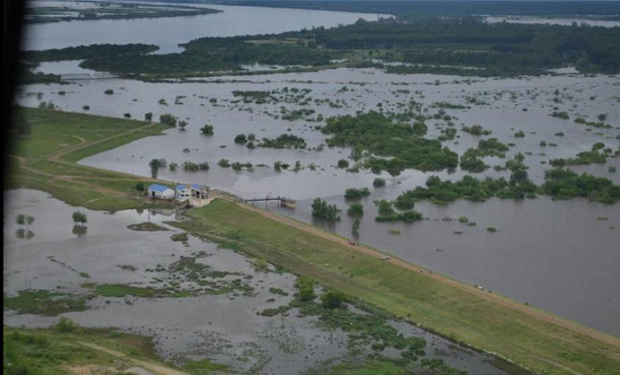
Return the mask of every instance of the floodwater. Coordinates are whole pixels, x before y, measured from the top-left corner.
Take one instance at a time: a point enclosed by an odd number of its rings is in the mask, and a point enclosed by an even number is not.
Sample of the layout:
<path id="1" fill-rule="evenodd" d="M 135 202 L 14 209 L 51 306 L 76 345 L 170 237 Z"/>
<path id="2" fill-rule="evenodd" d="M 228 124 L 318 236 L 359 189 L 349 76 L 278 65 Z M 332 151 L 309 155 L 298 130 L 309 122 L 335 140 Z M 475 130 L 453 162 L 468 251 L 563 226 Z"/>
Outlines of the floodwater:
<path id="1" fill-rule="evenodd" d="M 326 117 L 376 109 L 380 102 L 385 110 L 398 111 L 397 104 L 413 99 L 425 105 L 431 114 L 439 111 L 431 105 L 437 102 L 470 105 L 466 110 L 447 109 L 457 126 L 480 124 L 502 142 L 514 144 L 507 156 L 525 152 L 531 180 L 542 183 L 549 159 L 573 157 L 599 141 L 616 151 L 620 144 L 617 138 L 620 113 L 617 97 L 619 77 L 600 76 L 590 77 L 572 74 L 524 79 L 467 79 L 449 76 L 425 75 L 398 76 L 371 69 L 336 69 L 317 73 L 274 74 L 242 77 L 221 77 L 193 83 L 146 83 L 126 80 L 94 81 L 61 87 L 67 94 L 58 96 L 59 85 L 33 85 L 25 88 L 20 104 L 37 106 L 37 97 L 25 93 L 44 92 L 43 100 L 51 100 L 63 110 L 81 112 L 82 105 L 89 105 L 93 114 L 119 117 L 128 112 L 140 119 L 145 112 L 154 112 L 155 118 L 164 113 L 172 113 L 190 124 L 184 132 L 172 128 L 163 136 L 147 138 L 82 160 L 82 164 L 147 176 L 151 173 L 147 162 L 154 158 L 164 158 L 169 162 L 209 162 L 212 168 L 207 172 L 160 171 L 159 177 L 176 182 L 201 183 L 248 198 L 280 195 L 298 200 L 297 210 L 283 212 L 305 222 L 313 222 L 309 206 L 313 198 L 322 197 L 346 210 L 342 195 L 349 187 L 371 187 L 376 176 L 366 171 L 351 174 L 335 167 L 338 159 L 349 157 L 349 149 L 310 150 L 324 143 L 326 137 L 313 128 L 317 123 L 303 120 L 287 121 L 275 118 L 282 106 L 292 109 L 302 108 L 295 104 L 280 102 L 259 105 L 235 103 L 234 90 L 281 90 L 286 87 L 312 90 L 309 94 L 313 99 L 339 101 L 337 109 L 321 101 L 305 105 Z M 457 202 L 444 207 L 422 202 L 416 207 L 432 220 L 411 225 L 374 222 L 374 199 L 393 199 L 402 192 L 423 185 L 429 175 L 438 175 L 443 179 L 461 179 L 464 171 L 429 173 L 409 170 L 396 178 L 383 174 L 389 186 L 374 191 L 372 196 L 362 202 L 366 213 L 361 226 L 361 240 L 400 257 L 471 284 L 475 284 L 610 333 L 620 335 L 620 298 L 617 287 L 620 282 L 620 252 L 615 245 L 620 237 L 620 210 L 617 205 L 610 206 L 581 200 L 555 202 L 545 197 L 523 202 L 494 200 L 484 203 Z M 308 150 L 249 149 L 232 141 L 240 133 L 255 133 L 258 139 L 289 133 L 303 137 L 309 145 Z M 593 121 L 603 112 L 613 129 L 591 128 L 549 116 L 556 108 Z M 620 174 L 607 171 L 610 166 L 620 167 L 619 158 L 609 158 L 607 164 L 574 168 L 620 182 Z M 457 138 L 444 144 L 460 154 L 470 147 L 475 147 L 480 138 L 459 131 Z M 222 158 L 235 162 L 252 162 L 254 170 L 237 172 L 215 165 Z M 477 222 L 476 229 L 440 221 L 446 214 L 455 218 L 464 215 Z M 291 171 L 275 172 L 271 165 L 279 160 L 293 165 L 298 159 L 305 168 L 297 173 Z M 350 237 L 351 224 L 343 211 L 343 221 L 327 228 Z M 429 137 L 437 137 L 446 126 L 442 120 L 430 120 Z M 215 126 L 214 137 L 200 136 L 199 130 L 206 122 Z M 490 170 L 477 176 L 508 176 L 507 172 Z M 506 159 L 484 158 L 489 165 L 503 165 Z M 401 236 L 388 233 L 391 227 L 401 227 Z M 526 133 L 525 138 L 515 138 L 514 133 L 520 129 Z M 540 147 L 541 139 L 558 147 Z M 488 226 L 498 227 L 499 233 L 486 232 Z M 103 95 L 106 88 L 113 88 L 115 95 Z M 467 98 L 475 98 L 480 104 L 467 104 Z M 169 105 L 157 104 L 163 97 Z M 318 167 L 313 171 L 308 166 L 313 163 Z M 343 85 L 351 90 L 342 92 Z"/>
<path id="2" fill-rule="evenodd" d="M 81 283 L 111 284 L 120 283 L 147 287 L 157 278 L 175 277 L 157 270 L 157 266 L 166 267 L 184 257 L 194 257 L 214 270 L 235 272 L 235 277 L 244 277 L 255 290 L 253 296 L 234 293 L 177 298 L 95 298 L 88 302 L 89 310 L 62 314 L 85 327 L 113 327 L 129 332 L 152 336 L 158 353 L 166 360 L 180 361 L 184 358 L 200 359 L 208 358 L 229 366 L 237 373 L 298 374 L 313 370 L 318 372 L 346 360 L 354 360 L 368 355 L 368 348 L 362 347 L 359 353 L 351 352 L 347 345 L 350 339 L 341 329 L 329 330 L 319 327 L 316 317 L 299 317 L 295 309 L 285 316 L 265 317 L 258 314 L 264 309 L 288 304 L 294 292 L 294 275 L 271 272 L 257 272 L 247 258 L 230 250 L 219 249 L 217 245 L 190 237 L 187 246 L 170 240 L 170 235 L 180 231 L 170 227 L 170 231 L 138 232 L 127 229 L 127 225 L 149 220 L 155 223 L 173 220 L 175 216 L 130 210 L 111 214 L 80 209 L 88 215 L 87 234 L 78 237 L 72 233 L 71 213 L 76 209 L 41 192 L 21 189 L 7 193 L 4 233 L 4 294 L 11 296 L 22 290 L 53 290 L 78 294 L 86 292 Z M 424 337 L 427 341 L 428 358 L 440 358 L 451 365 L 474 374 L 507 375 L 491 365 L 492 357 L 468 350 L 404 322 L 393 321 L 389 323 L 406 336 Z M 59 317 L 45 317 L 5 312 L 3 322 L 11 326 L 46 327 L 56 322 Z M 20 229 L 14 221 L 17 214 L 32 215 L 36 220 L 26 229 L 34 234 L 28 239 L 14 236 L 15 231 Z M 286 291 L 290 296 L 281 296 L 268 291 L 273 287 Z"/>
<path id="3" fill-rule="evenodd" d="M 281 195 L 298 201 L 295 211 L 266 207 L 351 237 L 343 193 L 346 188 L 370 187 L 373 194 L 362 201 L 366 213 L 361 222 L 360 240 L 402 258 L 471 284 L 477 285 L 620 337 L 620 249 L 620 208 L 579 199 L 563 202 L 544 197 L 520 202 L 493 199 L 484 203 L 456 202 L 442 207 L 424 201 L 415 207 L 429 219 L 415 224 L 374 223 L 375 210 L 373 199 L 394 199 L 402 192 L 422 185 L 431 174 L 458 181 L 464 171 L 430 173 L 408 170 L 395 179 L 385 174 L 386 188 L 372 190 L 373 173 L 350 173 L 335 167 L 338 160 L 349 156 L 350 149 L 312 149 L 325 143 L 325 137 L 314 127 L 323 123 L 310 121 L 320 114 L 326 117 L 373 110 L 400 112 L 399 105 L 414 100 L 433 114 L 440 110 L 432 105 L 439 102 L 466 105 L 469 109 L 445 109 L 457 128 L 479 124 L 504 143 L 513 143 L 507 157 L 523 152 L 531 180 L 541 184 L 550 159 L 573 157 L 600 141 L 613 150 L 620 148 L 620 78 L 616 76 L 583 76 L 570 69 L 557 70 L 558 76 L 494 79 L 431 75 L 392 75 L 376 69 L 337 69 L 319 72 L 220 77 L 186 82 L 148 83 L 126 80 L 92 81 L 68 85 L 31 85 L 23 87 L 18 103 L 35 108 L 39 103 L 34 93 L 43 93 L 42 101 L 53 101 L 63 111 L 83 112 L 82 107 L 88 105 L 92 114 L 120 117 L 129 112 L 136 119 L 151 111 L 155 117 L 168 112 L 190 123 L 185 131 L 171 129 L 162 136 L 147 138 L 82 160 L 81 164 L 146 176 L 150 175 L 149 160 L 163 157 L 169 162 L 210 162 L 209 172 L 159 171 L 160 178 L 183 183 L 201 183 L 248 198 Z M 235 90 L 280 90 L 286 88 L 311 89 L 309 105 L 281 101 L 259 105 L 243 102 L 233 96 Z M 232 141 L 240 133 L 272 138 L 288 133 L 303 137 L 309 146 L 306 150 L 249 149 Z M 299 12 L 313 15 L 313 11 L 258 8 L 227 7 L 228 11 L 207 17 L 251 13 L 263 26 L 231 24 L 224 28 L 235 35 L 288 25 L 289 17 L 276 24 L 259 12 Z M 318 196 L 342 207 L 342 222 L 329 225 L 312 219 L 309 205 Z M 171 46 L 198 36 L 215 35 L 207 24 L 204 35 L 194 29 L 160 35 L 166 27 L 157 26 L 158 45 Z M 606 164 L 573 168 L 620 182 L 620 173 L 609 171 L 610 166 L 620 170 L 620 158 L 609 158 Z M 480 138 L 458 131 L 455 139 L 443 143 L 460 154 L 477 144 Z M 94 43 L 88 29 L 83 33 L 55 35 L 62 46 Z M 77 69 L 78 62 L 42 63 L 39 71 L 62 74 Z M 316 113 L 293 122 L 280 119 L 282 106 L 289 110 L 308 108 Z M 223 157 L 231 162 L 254 163 L 254 170 L 237 172 L 216 166 Z M 572 123 L 578 116 L 594 122 L 603 113 L 611 129 L 589 127 Z M 444 120 L 428 120 L 428 137 L 435 138 L 448 126 Z M 116 43 L 139 42 L 140 35 L 118 33 L 103 36 Z M 276 172 L 271 168 L 276 160 L 291 164 L 300 161 L 304 170 Z M 81 28 L 90 21 L 42 25 L 38 27 Z M 455 220 L 449 222 L 445 217 L 467 216 L 477 226 L 469 227 Z M 215 126 L 215 136 L 200 136 L 199 128 L 208 123 Z M 549 116 L 554 111 L 567 111 L 570 121 Z M 503 166 L 506 159 L 485 158 L 486 164 Z M 509 175 L 490 169 L 476 177 Z M 523 139 L 513 136 L 519 129 L 527 135 Z M 401 235 L 389 234 L 390 228 L 400 228 Z M 497 227 L 496 233 L 487 232 L 486 227 Z M 156 21 L 176 23 L 179 18 Z M 110 87 L 115 95 L 102 93 Z M 289 30 L 297 29 L 302 17 Z M 157 104 L 163 98 L 168 105 Z M 130 21 L 95 21 L 126 23 Z"/>
<path id="4" fill-rule="evenodd" d="M 156 53 L 177 53 L 184 50 L 177 45 L 202 37 L 223 37 L 278 33 L 308 29 L 315 27 L 330 27 L 355 23 L 358 19 L 377 20 L 378 14 L 320 11 L 277 8 L 269 8 L 198 4 L 191 4 L 192 7 L 223 10 L 219 13 L 195 16 L 148 19 L 76 21 L 28 25 L 23 50 L 41 50 L 95 44 L 121 44 L 138 43 L 153 44 L 161 47 Z M 33 4 L 49 5 L 49 2 L 37 2 Z M 154 3 L 160 5 L 164 3 Z"/>

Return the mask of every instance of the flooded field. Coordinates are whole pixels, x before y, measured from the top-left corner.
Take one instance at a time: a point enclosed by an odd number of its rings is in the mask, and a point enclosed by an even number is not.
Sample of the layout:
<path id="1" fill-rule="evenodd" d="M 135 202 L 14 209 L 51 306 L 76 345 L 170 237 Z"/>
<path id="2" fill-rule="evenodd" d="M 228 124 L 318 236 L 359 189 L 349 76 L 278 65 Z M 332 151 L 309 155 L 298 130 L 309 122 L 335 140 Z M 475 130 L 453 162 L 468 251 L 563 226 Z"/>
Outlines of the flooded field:
<path id="1" fill-rule="evenodd" d="M 361 221 L 360 240 L 402 258 L 466 282 L 475 284 L 616 335 L 620 334 L 620 298 L 615 287 L 619 282 L 620 253 L 615 245 L 620 237 L 620 209 L 614 205 L 605 205 L 584 200 L 554 201 L 546 197 L 523 201 L 493 199 L 484 203 L 456 202 L 443 207 L 428 202 L 415 205 L 428 219 L 414 224 L 376 223 L 374 199 L 394 199 L 402 192 L 423 185 L 430 174 L 457 181 L 468 173 L 461 171 L 425 173 L 408 169 L 397 177 L 379 176 L 363 170 L 356 174 L 337 167 L 338 160 L 349 157 L 350 149 L 324 147 L 326 137 L 315 126 L 324 124 L 316 119 L 373 110 L 398 113 L 402 105 L 412 100 L 423 105 L 426 114 L 443 113 L 452 119 L 427 120 L 429 138 L 439 137 L 451 125 L 456 129 L 479 124 L 502 142 L 513 145 L 507 153 L 507 158 L 523 152 L 530 179 L 541 184 L 550 159 L 572 157 L 600 142 L 615 151 L 619 148 L 620 104 L 618 94 L 620 78 L 611 76 L 586 76 L 569 73 L 538 78 L 490 79 L 429 75 L 394 75 L 371 69 L 338 69 L 314 73 L 274 74 L 239 77 L 221 77 L 190 83 L 146 83 L 126 80 L 94 81 L 69 85 L 32 85 L 24 88 L 19 103 L 35 107 L 40 100 L 53 101 L 61 110 L 82 112 L 82 106 L 88 105 L 92 114 L 120 117 L 127 113 L 139 119 L 151 111 L 155 117 L 168 112 L 190 123 L 184 131 L 172 129 L 164 136 L 144 139 L 80 161 L 85 165 L 148 176 L 150 159 L 164 158 L 169 162 L 210 162 L 209 172 L 159 171 L 159 177 L 176 182 L 202 183 L 247 198 L 283 196 L 298 200 L 297 209 L 283 213 L 351 237 L 351 221 L 343 211 L 341 223 L 329 224 L 314 221 L 309 208 L 313 198 L 322 197 L 345 211 L 349 203 L 342 198 L 345 188 L 370 187 L 373 194 L 362 201 L 366 215 Z M 303 138 L 308 146 L 304 150 L 260 148 L 253 149 L 234 143 L 236 134 L 255 134 L 258 140 L 290 133 Z M 619 158 L 608 158 L 607 163 L 572 167 L 620 183 Z M 460 154 L 477 144 L 481 138 L 458 130 L 454 139 L 442 143 Z M 267 103 L 246 102 L 232 92 L 258 91 L 270 91 L 277 99 Z M 236 171 L 216 165 L 221 159 L 254 165 L 253 170 Z M 578 117 L 593 121 L 603 114 L 609 127 L 592 127 L 572 122 Z M 303 168 L 297 172 L 272 170 L 276 160 L 292 165 L 299 161 Z M 509 171 L 490 169 L 474 176 L 509 177 Z M 70 62 L 41 66 L 51 72 L 60 72 Z M 372 190 L 372 182 L 377 176 L 386 179 L 387 187 Z M 214 125 L 214 136 L 201 136 L 199 129 L 206 124 Z M 492 166 L 503 166 L 507 159 L 488 157 L 484 161 Z M 597 275 L 587 281 L 570 276 L 579 271 Z M 466 215 L 475 227 L 463 225 L 455 219 Z M 285 116 L 301 109 L 309 110 L 293 120 Z M 550 116 L 557 111 L 567 112 L 570 120 Z M 461 107 L 457 109 L 439 109 L 439 102 Z M 114 95 L 103 95 L 107 88 L 114 90 Z M 493 234 L 485 229 L 491 226 L 499 230 Z M 303 99 L 290 93 L 304 92 Z M 396 227 L 401 235 L 388 233 Z M 602 308 L 589 309 L 593 303 Z M 514 136 L 520 130 L 524 137 Z"/>
<path id="2" fill-rule="evenodd" d="M 294 308 L 287 313 L 270 317 L 263 313 L 267 309 L 289 304 L 293 297 L 295 276 L 272 269 L 259 270 L 253 259 L 190 236 L 184 241 L 173 241 L 174 236 L 182 233 L 164 224 L 165 231 L 134 231 L 126 226 L 148 221 L 157 224 L 175 219 L 172 212 L 125 211 L 112 214 L 83 210 L 88 216 L 87 231 L 76 234 L 70 218 L 75 209 L 41 192 L 29 190 L 18 190 L 7 193 L 8 203 L 4 229 L 4 298 L 17 296 L 21 292 L 42 290 L 85 299 L 94 288 L 99 292 L 131 287 L 140 288 L 170 288 L 173 284 L 177 294 L 170 296 L 147 297 L 136 295 L 115 296 L 100 294 L 86 298 L 85 309 L 60 313 L 85 327 L 113 327 L 125 331 L 153 337 L 157 352 L 166 360 L 174 363 L 209 358 L 239 373 L 284 374 L 321 373 L 335 364 L 367 357 L 372 351 L 367 343 L 352 342 L 352 336 L 340 329 L 327 329 L 315 316 L 302 316 Z M 416 337 L 426 339 L 425 349 L 427 359 L 439 358 L 450 365 L 473 374 L 505 375 L 504 371 L 493 366 L 493 358 L 463 348 L 402 321 L 393 320 L 386 323 L 406 337 Z M 56 322 L 59 317 L 9 312 L 4 313 L 4 325 L 46 328 Z M 207 268 L 212 282 L 207 289 L 199 285 L 179 266 L 189 260 Z M 26 227 L 17 225 L 15 219 L 20 214 L 34 217 L 34 221 Z M 350 306 L 351 315 L 365 315 L 369 313 Z M 381 354 L 388 357 L 397 355 L 398 351 L 387 348 Z M 232 279 L 240 279 L 243 288 L 229 286 Z M 24 237 L 20 230 L 30 234 Z"/>

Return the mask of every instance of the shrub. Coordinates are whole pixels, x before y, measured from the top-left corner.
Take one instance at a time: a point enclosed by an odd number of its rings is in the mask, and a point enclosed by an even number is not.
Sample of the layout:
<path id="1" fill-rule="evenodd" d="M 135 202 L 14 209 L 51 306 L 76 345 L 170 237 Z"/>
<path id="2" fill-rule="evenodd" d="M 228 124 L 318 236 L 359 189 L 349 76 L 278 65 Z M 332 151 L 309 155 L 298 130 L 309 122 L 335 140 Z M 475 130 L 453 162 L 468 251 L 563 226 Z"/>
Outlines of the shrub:
<path id="1" fill-rule="evenodd" d="M 330 205 L 324 200 L 320 198 L 316 198 L 312 204 L 312 216 L 330 221 L 340 221 L 340 217 L 338 214 L 339 210 L 336 204 Z"/>
<path id="2" fill-rule="evenodd" d="M 363 205 L 359 203 L 353 203 L 349 208 L 347 212 L 348 215 L 354 217 L 362 217 L 364 213 Z"/>
<path id="3" fill-rule="evenodd" d="M 342 292 L 335 290 L 331 289 L 321 294 L 321 303 L 324 308 L 329 309 L 333 309 L 341 307 L 342 303 L 346 300 L 346 295 Z"/>
<path id="4" fill-rule="evenodd" d="M 373 187 L 376 188 L 384 187 L 386 186 L 386 182 L 385 179 L 379 178 L 375 178 L 373 181 Z"/>

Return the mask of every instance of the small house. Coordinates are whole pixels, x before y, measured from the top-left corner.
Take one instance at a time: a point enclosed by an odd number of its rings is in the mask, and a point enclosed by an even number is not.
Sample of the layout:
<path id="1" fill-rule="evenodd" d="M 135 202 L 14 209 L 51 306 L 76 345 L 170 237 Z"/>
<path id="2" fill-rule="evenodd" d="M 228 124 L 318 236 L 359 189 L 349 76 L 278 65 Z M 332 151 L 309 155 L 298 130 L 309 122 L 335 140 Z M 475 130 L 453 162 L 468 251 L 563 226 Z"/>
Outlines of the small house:
<path id="1" fill-rule="evenodd" d="M 175 191 L 172 189 L 166 186 L 157 184 L 153 184 L 148 187 L 148 196 L 152 198 L 161 199 L 173 199 L 175 196 Z"/>
<path id="2" fill-rule="evenodd" d="M 177 201 L 185 201 L 189 199 L 190 195 L 190 188 L 186 185 L 177 185 L 175 188 L 175 197 Z"/>

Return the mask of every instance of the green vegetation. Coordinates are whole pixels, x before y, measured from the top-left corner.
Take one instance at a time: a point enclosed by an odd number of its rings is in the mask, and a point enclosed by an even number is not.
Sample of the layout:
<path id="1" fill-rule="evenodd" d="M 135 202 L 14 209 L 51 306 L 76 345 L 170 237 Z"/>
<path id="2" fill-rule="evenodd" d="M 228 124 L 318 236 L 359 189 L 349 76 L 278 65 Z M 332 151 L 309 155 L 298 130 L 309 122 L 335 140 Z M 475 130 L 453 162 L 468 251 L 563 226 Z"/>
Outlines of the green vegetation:
<path id="1" fill-rule="evenodd" d="M 361 189 L 353 188 L 349 188 L 345 190 L 345 194 L 344 195 L 346 200 L 358 200 L 365 197 L 369 196 L 371 193 L 369 189 L 367 188 L 359 188 Z"/>
<path id="2" fill-rule="evenodd" d="M 379 178 L 375 178 L 373 181 L 373 187 L 376 188 L 386 187 L 386 183 L 385 179 Z"/>
<path id="3" fill-rule="evenodd" d="M 406 74 L 415 73 L 438 73 L 468 76 L 515 76 L 527 74 L 549 74 L 547 70 L 564 66 L 575 66 L 582 73 L 603 73 L 614 74 L 620 72 L 620 31 L 616 28 L 590 27 L 585 26 L 563 27 L 543 24 L 487 23 L 477 17 L 422 17 L 415 13 L 408 13 L 405 23 L 386 20 L 379 22 L 359 21 L 352 25 L 326 29 L 322 27 L 273 35 L 202 38 L 183 44 L 184 51 L 177 54 L 148 54 L 137 48 L 128 48 L 128 53 L 121 56 L 115 50 L 96 53 L 104 47 L 91 46 L 68 53 L 66 49 L 56 51 L 57 56 L 71 55 L 72 60 L 83 59 L 81 67 L 144 80 L 208 76 L 232 72 L 251 74 L 242 70 L 242 64 L 255 64 L 293 66 L 287 72 L 308 71 L 339 66 L 360 67 L 385 67 L 388 73 Z M 44 52 L 32 54 L 34 61 L 46 61 Z M 285 113 L 293 119 L 304 117 L 303 112 Z M 405 64 L 385 66 L 376 59 Z M 348 59 L 346 63 L 332 62 L 343 58 Z"/>
<path id="4" fill-rule="evenodd" d="M 355 153 L 360 153 L 364 150 L 381 157 L 393 157 L 389 160 L 369 157 L 364 166 L 377 173 L 384 170 L 393 175 L 398 175 L 403 169 L 412 168 L 427 171 L 454 168 L 458 165 L 458 155 L 447 148 L 442 146 L 440 141 L 422 138 L 415 135 L 412 126 L 406 123 L 394 122 L 381 113 L 371 112 L 354 116 L 346 116 L 334 117 L 327 120 L 327 125 L 321 128 L 322 132 L 332 136 L 327 142 L 330 147 L 352 147 Z"/>
<path id="5" fill-rule="evenodd" d="M 32 314 L 48 316 L 56 316 L 63 313 L 75 311 L 84 311 L 88 309 L 86 303 L 89 297 L 75 296 L 67 293 L 55 292 L 44 290 L 28 290 L 18 292 L 18 296 L 8 297 L 5 296 L 3 301 L 5 309 L 15 311 L 20 314 Z"/>
<path id="6" fill-rule="evenodd" d="M 450 338 L 496 353 L 536 372 L 554 375 L 566 375 L 566 368 L 588 375 L 603 373 L 617 374 L 618 362 L 618 351 L 616 347 L 583 333 L 590 331 L 582 326 L 577 331 L 556 323 L 563 318 L 544 319 L 538 314 L 529 314 L 529 307 L 513 308 L 495 299 L 506 301 L 503 297 L 469 288 L 462 289 L 451 283 L 445 283 L 421 273 L 403 268 L 391 262 L 385 262 L 360 252 L 352 256 L 350 246 L 326 237 L 331 235 L 319 236 L 271 219 L 265 214 L 248 210 L 232 202 L 217 199 L 207 206 L 187 212 L 194 220 L 173 224 L 211 240 L 232 246 L 253 256 L 263 258 L 276 265 L 291 270 L 299 275 L 315 279 L 326 287 L 335 288 L 354 298 L 358 298 L 382 308 L 400 318 L 409 319 L 426 328 Z M 558 337 L 562 337 L 563 346 L 556 345 Z M 562 354 L 568 352 L 573 354 L 568 357 Z M 553 358 L 553 364 L 546 359 Z"/>
<path id="7" fill-rule="evenodd" d="M 300 137 L 290 134 L 283 134 L 274 139 L 265 138 L 259 143 L 259 147 L 265 148 L 286 149 L 306 149 L 306 143 L 304 139 Z"/>
<path id="8" fill-rule="evenodd" d="M 549 161 L 549 164 L 555 167 L 565 167 L 571 165 L 590 165 L 594 163 L 599 164 L 605 164 L 607 161 L 607 157 L 611 154 L 612 150 L 610 149 L 606 149 L 600 152 L 605 146 L 602 142 L 598 142 L 592 146 L 591 151 L 587 151 L 579 153 L 576 158 L 561 159 L 553 159 Z"/>
<path id="9" fill-rule="evenodd" d="M 490 135 L 492 131 L 484 129 L 479 125 L 474 125 L 470 127 L 464 126 L 461 129 L 462 131 L 470 134 L 474 136 L 483 136 Z"/>
<path id="10" fill-rule="evenodd" d="M 620 186 L 614 185 L 612 181 L 608 179 L 594 176 L 586 173 L 578 174 L 568 169 L 556 168 L 545 172 L 545 182 L 541 187 L 541 192 L 557 199 L 570 199 L 576 197 L 583 197 L 603 203 L 612 204 L 620 202 Z"/>
<path id="11" fill-rule="evenodd" d="M 363 216 L 364 212 L 363 205 L 359 203 L 355 203 L 351 205 L 347 211 L 347 214 L 352 217 L 358 218 Z"/>
<path id="12" fill-rule="evenodd" d="M 80 211 L 77 211 L 72 214 L 72 216 L 73 222 L 77 224 L 83 225 L 87 223 L 87 217 L 85 213 Z"/>
<path id="13" fill-rule="evenodd" d="M 201 134 L 205 135 L 210 136 L 214 135 L 214 129 L 213 125 L 205 124 L 200 130 Z"/>
<path id="14" fill-rule="evenodd" d="M 82 371 L 86 373 L 97 373 L 124 374 L 124 370 L 128 367 L 140 368 L 153 373 L 168 372 L 172 373 L 175 369 L 164 363 L 157 357 L 151 339 L 143 336 L 125 333 L 110 329 L 103 329 L 83 328 L 66 318 L 62 318 L 58 323 L 48 329 L 31 329 L 3 327 L 3 352 L 4 358 L 3 371 L 5 375 L 60 375 Z"/>
<path id="15" fill-rule="evenodd" d="M 167 125 L 171 127 L 176 127 L 177 123 L 177 118 L 174 116 L 170 114 L 162 114 L 161 116 L 160 114 L 159 123 Z"/>
<path id="16" fill-rule="evenodd" d="M 340 217 L 339 215 L 340 209 L 334 204 L 330 205 L 324 200 L 320 198 L 316 198 L 312 204 L 312 216 L 329 221 L 340 221 Z"/>
<path id="17" fill-rule="evenodd" d="M 395 204 L 385 200 L 381 200 L 376 203 L 378 207 L 378 215 L 375 219 L 375 221 L 380 222 L 395 222 L 397 221 L 412 222 L 423 219 L 423 217 L 421 213 L 413 209 L 413 204 L 404 211 L 402 212 L 397 212 L 393 207 Z"/>
<path id="18" fill-rule="evenodd" d="M 24 187 L 44 191 L 74 206 L 81 206 L 89 209 L 113 211 L 130 208 L 161 207 L 161 202 L 152 203 L 137 196 L 136 185 L 140 182 L 151 184 L 154 180 L 75 164 L 81 159 L 125 144 L 144 137 L 160 134 L 167 127 L 157 124 L 146 124 L 142 121 L 107 118 L 89 115 L 19 107 L 18 112 L 21 119 L 29 124 L 30 131 L 24 134 L 15 133 L 8 166 L 9 173 L 5 182 L 5 189 Z"/>

